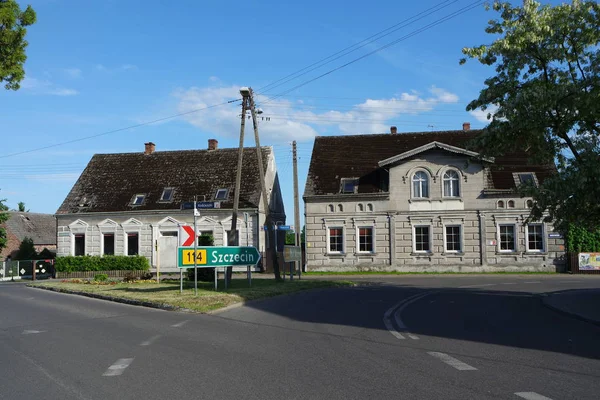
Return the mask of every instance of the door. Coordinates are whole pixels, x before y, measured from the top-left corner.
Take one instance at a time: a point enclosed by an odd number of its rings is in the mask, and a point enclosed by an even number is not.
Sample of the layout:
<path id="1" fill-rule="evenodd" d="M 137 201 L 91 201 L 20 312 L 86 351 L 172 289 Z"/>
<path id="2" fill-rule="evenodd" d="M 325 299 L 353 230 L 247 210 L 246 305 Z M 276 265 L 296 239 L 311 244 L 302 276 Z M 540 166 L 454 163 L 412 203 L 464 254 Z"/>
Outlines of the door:
<path id="1" fill-rule="evenodd" d="M 159 231 L 158 248 L 158 258 L 160 270 L 162 272 L 179 272 L 179 268 L 177 266 L 177 258 L 178 240 L 177 231 Z"/>

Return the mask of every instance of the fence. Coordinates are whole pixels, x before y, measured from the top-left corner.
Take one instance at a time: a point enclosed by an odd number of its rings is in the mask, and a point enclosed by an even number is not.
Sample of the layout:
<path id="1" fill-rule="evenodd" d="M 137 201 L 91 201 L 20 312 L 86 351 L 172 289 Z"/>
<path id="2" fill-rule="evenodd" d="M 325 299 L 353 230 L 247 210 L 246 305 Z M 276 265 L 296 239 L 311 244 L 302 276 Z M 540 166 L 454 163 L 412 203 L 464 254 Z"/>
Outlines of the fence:
<path id="1" fill-rule="evenodd" d="M 567 269 L 570 273 L 577 274 L 600 274 L 600 270 L 596 269 L 579 269 L 579 253 L 567 253 Z"/>
<path id="2" fill-rule="evenodd" d="M 5 281 L 25 279 L 45 279 L 54 277 L 55 273 L 54 264 L 54 260 L 15 260 L 13 261 L 5 261 L 0 263 L 0 281 Z"/>

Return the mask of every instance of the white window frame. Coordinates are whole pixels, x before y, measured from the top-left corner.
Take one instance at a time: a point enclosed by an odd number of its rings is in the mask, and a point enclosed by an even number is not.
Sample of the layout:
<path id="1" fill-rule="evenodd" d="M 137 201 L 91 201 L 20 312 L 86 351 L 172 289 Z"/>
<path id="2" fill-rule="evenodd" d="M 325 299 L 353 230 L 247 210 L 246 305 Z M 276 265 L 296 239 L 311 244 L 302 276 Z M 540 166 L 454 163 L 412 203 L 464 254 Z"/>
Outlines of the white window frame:
<path id="1" fill-rule="evenodd" d="M 410 180 L 411 186 L 411 198 L 416 199 L 429 199 L 431 195 L 431 177 L 429 173 L 425 170 L 419 169 L 413 173 Z M 417 196 L 415 192 L 415 178 L 418 173 L 423 173 L 425 176 L 425 182 L 427 186 L 427 196 L 422 196 L 423 189 L 422 184 L 423 186 L 423 180 L 419 180 L 420 184 L 419 189 L 421 195 Z"/>
<path id="2" fill-rule="evenodd" d="M 168 203 L 168 202 L 172 202 L 174 196 L 175 190 L 175 188 L 173 187 L 165 187 L 162 192 L 161 195 L 159 202 Z M 164 197 L 165 193 L 170 190 L 171 195 L 167 198 Z"/>
<path id="3" fill-rule="evenodd" d="M 77 231 L 71 233 L 72 239 L 72 255 L 76 257 L 76 236 L 82 235 L 84 239 L 84 249 L 83 256 L 87 255 L 88 254 L 87 250 L 88 246 L 88 238 L 87 231 Z"/>
<path id="4" fill-rule="evenodd" d="M 129 230 L 124 233 L 124 254 L 125 256 L 129 256 L 128 252 L 129 248 L 129 234 L 135 234 L 137 235 L 138 247 L 138 251 L 137 255 L 141 255 L 141 234 L 139 230 Z"/>
<path id="5" fill-rule="evenodd" d="M 328 254 L 345 254 L 346 252 L 346 231 L 345 226 L 341 225 L 332 225 L 330 226 L 326 226 L 326 247 L 327 245 L 326 252 Z M 331 251 L 330 242 L 331 244 L 330 237 L 330 229 L 341 229 L 342 231 L 342 250 L 340 251 Z"/>
<path id="6" fill-rule="evenodd" d="M 499 223 L 497 226 L 497 249 L 499 253 L 516 253 L 518 250 L 518 228 L 516 224 L 514 223 Z M 511 250 L 502 249 L 501 235 L 500 230 L 502 226 L 513 226 L 514 236 L 513 242 L 514 248 L 515 249 Z"/>
<path id="7" fill-rule="evenodd" d="M 447 169 L 442 175 L 442 197 L 445 198 L 456 199 L 461 197 L 461 187 L 460 180 L 461 174 L 457 170 L 453 169 Z M 450 180 L 451 184 L 451 189 L 450 191 L 451 193 L 454 186 L 454 180 L 457 187 L 457 195 L 455 196 L 451 194 L 446 194 L 445 189 L 445 182 Z M 450 172 L 456 173 L 456 179 L 450 178 L 446 178 L 446 174 Z"/>
<path id="8" fill-rule="evenodd" d="M 375 239 L 375 226 L 371 225 L 361 225 L 356 227 L 356 253 L 363 254 L 371 254 L 375 253 L 376 246 Z M 360 229 L 371 229 L 371 236 L 372 250 L 368 251 L 360 250 Z"/>
<path id="9" fill-rule="evenodd" d="M 144 194 L 137 194 L 133 196 L 131 203 L 132 206 L 141 206 L 145 203 L 144 202 L 146 195 Z M 141 200 L 138 205 L 136 200 L 141 199 Z"/>
<path id="10" fill-rule="evenodd" d="M 215 193 L 215 200 L 220 201 L 226 201 L 228 198 L 229 193 L 229 189 L 227 188 L 219 188 Z M 219 197 L 219 193 L 223 192 L 224 190 L 225 194 L 223 198 L 221 198 Z"/>
<path id="11" fill-rule="evenodd" d="M 433 250 L 432 235 L 433 237 L 432 230 L 432 225 L 430 224 L 416 224 L 412 226 L 412 243 L 413 253 L 425 254 L 429 254 L 433 253 L 432 248 Z M 417 245 L 416 238 L 416 228 L 427 227 L 429 230 L 429 235 L 428 233 L 429 239 L 429 250 L 418 250 L 416 249 Z"/>
<path id="12" fill-rule="evenodd" d="M 462 224 L 448 224 L 443 226 L 443 230 L 444 250 L 445 253 L 452 253 L 457 254 L 464 253 L 464 229 Z M 453 228 L 458 226 L 459 230 L 459 243 L 460 249 L 458 250 L 449 250 L 448 247 L 447 234 L 446 229 L 449 228 Z"/>
<path id="13" fill-rule="evenodd" d="M 112 255 L 116 255 L 116 247 L 117 249 L 116 242 L 116 232 L 112 231 L 101 231 L 100 253 L 101 257 L 108 254 L 105 254 L 105 247 L 104 243 L 106 234 L 107 235 L 112 235 L 114 243 L 113 244 L 113 249 L 114 251 Z"/>
<path id="14" fill-rule="evenodd" d="M 545 231 L 545 227 L 543 223 L 534 223 L 530 224 L 526 224 L 525 234 L 526 238 L 525 243 L 526 241 L 526 250 L 527 252 L 536 253 L 544 253 L 546 248 Z M 542 249 L 531 249 L 530 247 L 529 234 L 529 230 L 531 226 L 537 226 L 541 227 L 541 229 Z"/>

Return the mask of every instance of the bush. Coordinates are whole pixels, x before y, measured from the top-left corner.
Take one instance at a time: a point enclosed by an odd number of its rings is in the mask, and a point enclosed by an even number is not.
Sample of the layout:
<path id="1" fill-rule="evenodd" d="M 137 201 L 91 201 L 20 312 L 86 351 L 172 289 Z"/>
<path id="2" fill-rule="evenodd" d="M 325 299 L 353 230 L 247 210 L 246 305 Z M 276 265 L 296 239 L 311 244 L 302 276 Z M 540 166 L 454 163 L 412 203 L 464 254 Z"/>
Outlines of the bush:
<path id="1" fill-rule="evenodd" d="M 139 256 L 73 256 L 57 257 L 55 265 L 56 272 L 74 272 L 97 271 L 128 270 L 141 270 L 146 271 L 150 269 L 150 265 L 146 257 Z"/>
<path id="2" fill-rule="evenodd" d="M 108 279 L 108 275 L 106 274 L 95 274 L 94 279 L 96 281 L 106 281 Z"/>

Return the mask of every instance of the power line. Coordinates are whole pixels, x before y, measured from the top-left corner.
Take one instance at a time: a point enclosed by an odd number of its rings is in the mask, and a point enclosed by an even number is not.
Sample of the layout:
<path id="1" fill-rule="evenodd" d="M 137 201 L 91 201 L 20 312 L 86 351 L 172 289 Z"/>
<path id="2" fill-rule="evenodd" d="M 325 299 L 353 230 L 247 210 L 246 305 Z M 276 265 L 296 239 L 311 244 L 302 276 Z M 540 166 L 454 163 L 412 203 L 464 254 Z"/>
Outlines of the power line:
<path id="1" fill-rule="evenodd" d="M 144 126 L 171 119 L 216 107 L 240 101 L 242 99 L 234 99 L 236 100 L 231 100 L 221 103 L 208 106 L 177 114 L 137 124 L 92 135 L 75 139 L 46 146 L 36 148 L 29 150 L 2 155 L 1 154 L 0 158 L 5 158 L 34 152 L 78 142 L 102 136 L 135 128 Z"/>
<path id="2" fill-rule="evenodd" d="M 430 15 L 458 1 L 445 0 L 438 4 L 398 23 L 373 35 L 368 37 L 360 42 L 345 48 L 308 66 L 275 81 L 257 90 L 257 94 L 259 94 L 270 91 L 275 88 L 282 86 L 288 82 L 313 71 L 372 43 Z"/>
<path id="3" fill-rule="evenodd" d="M 479 0 L 460 9 L 437 20 L 402 37 L 363 55 L 344 64 L 330 70 L 324 73 L 297 85 L 277 95 L 272 96 L 260 104 L 264 105 L 290 92 L 324 77 L 332 73 L 348 66 L 354 63 L 378 52 L 394 45 L 409 38 L 432 28 L 455 17 L 473 9 L 484 3 L 485 2 Z"/>

